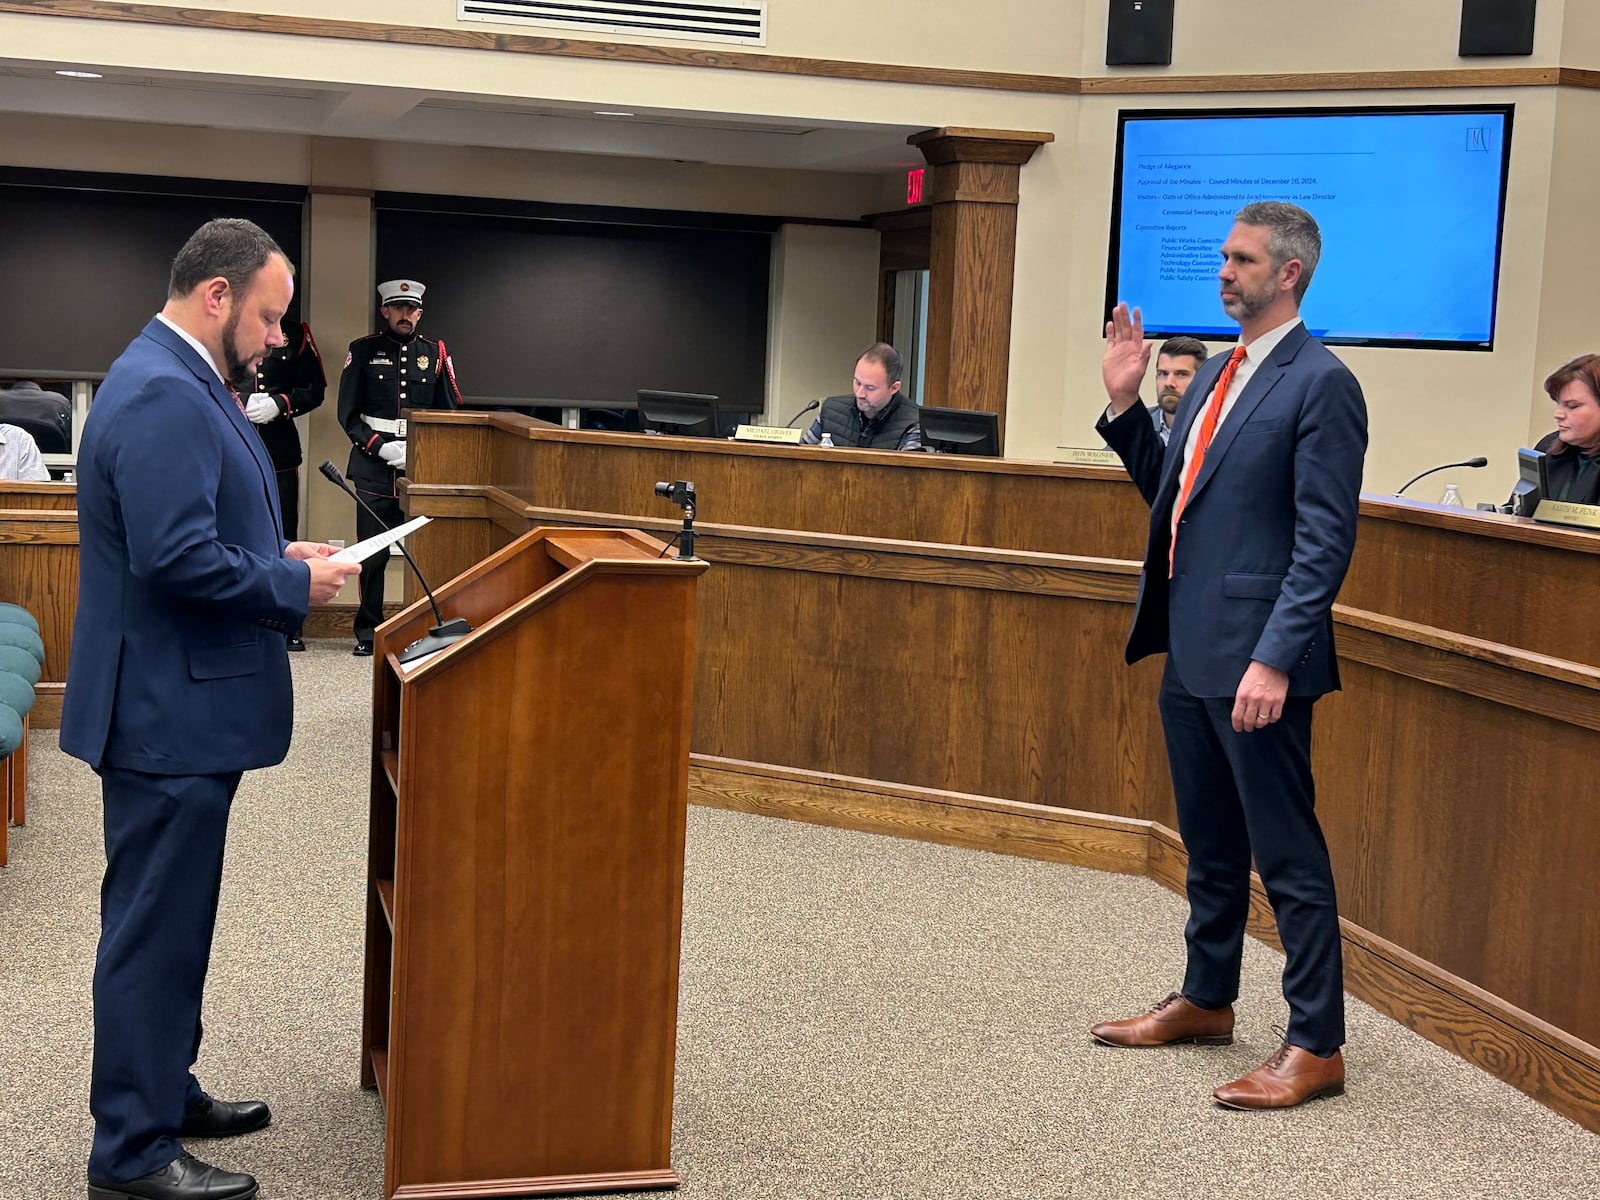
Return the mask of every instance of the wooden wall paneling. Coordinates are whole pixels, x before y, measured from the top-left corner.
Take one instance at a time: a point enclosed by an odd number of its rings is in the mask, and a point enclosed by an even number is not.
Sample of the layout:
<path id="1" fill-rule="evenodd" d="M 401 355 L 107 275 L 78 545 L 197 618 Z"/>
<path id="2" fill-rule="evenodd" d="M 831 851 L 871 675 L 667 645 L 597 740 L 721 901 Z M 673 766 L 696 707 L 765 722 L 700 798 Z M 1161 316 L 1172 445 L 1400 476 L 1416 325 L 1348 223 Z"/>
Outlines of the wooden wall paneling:
<path id="1" fill-rule="evenodd" d="M 444 477 L 468 486 L 489 480 L 537 507 L 595 512 L 672 514 L 670 507 L 652 494 L 656 480 L 689 479 L 696 482 L 701 520 L 725 524 L 1124 559 L 1141 556 L 1149 513 L 1121 470 L 937 455 L 745 445 L 712 440 L 553 430 L 496 440 L 491 453 L 475 461 L 465 447 L 449 453 L 467 474 Z M 417 440 L 425 444 L 438 426 L 419 415 Z M 431 500 L 429 512 L 442 511 L 442 500 Z M 455 438 L 460 431 L 447 425 L 443 436 Z"/>
<path id="2" fill-rule="evenodd" d="M 918 554 L 911 546 L 710 527 L 696 545 L 715 568 L 703 582 L 695 745 L 696 752 L 1071 808 L 1092 804 L 1115 815 L 1134 815 L 1170 791 L 1164 776 L 1128 771 L 1125 761 L 1135 746 L 1142 761 L 1159 745 L 1152 669 L 1129 673 L 1120 662 L 1133 580 L 1128 565 L 1062 563 L 1042 566 L 1017 553 L 1008 561 L 948 546 L 936 554 Z M 1090 693 L 1107 697 L 1106 708 L 1081 702 Z"/>
<path id="3" fill-rule="evenodd" d="M 1592 888 L 1593 849 L 1600 844 L 1600 809 L 1588 802 L 1586 780 L 1600 748 L 1600 732 L 1356 663 L 1344 665 L 1349 697 L 1377 696 L 1381 725 L 1362 703 L 1333 705 L 1317 729 L 1316 761 L 1322 772 L 1320 800 L 1341 891 L 1341 910 L 1351 921 L 1590 1043 L 1600 1044 L 1600 1010 L 1590 1000 L 1600 987 L 1600 934 Z M 1559 713 L 1568 687 L 1550 682 L 1551 711 Z M 1373 795 L 1369 778 L 1382 780 L 1382 796 Z"/>
<path id="4" fill-rule="evenodd" d="M 1581 595 L 1600 594 L 1600 537 L 1586 531 L 1558 529 L 1486 514 L 1460 514 L 1365 501 L 1351 570 L 1339 600 L 1344 605 L 1572 661 L 1600 666 L 1600 622 L 1551 619 Z"/>

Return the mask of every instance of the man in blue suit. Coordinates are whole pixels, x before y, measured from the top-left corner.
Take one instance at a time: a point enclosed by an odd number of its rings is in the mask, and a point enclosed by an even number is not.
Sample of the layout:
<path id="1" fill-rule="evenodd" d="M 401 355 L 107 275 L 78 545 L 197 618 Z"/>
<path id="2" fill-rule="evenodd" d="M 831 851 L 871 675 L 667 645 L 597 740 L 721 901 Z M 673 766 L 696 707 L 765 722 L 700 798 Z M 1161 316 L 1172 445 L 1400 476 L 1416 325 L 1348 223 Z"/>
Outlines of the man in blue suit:
<path id="1" fill-rule="evenodd" d="M 1204 364 L 1178 407 L 1168 447 L 1163 447 L 1137 394 L 1149 360 L 1139 310 L 1119 304 L 1108 327 L 1102 374 L 1111 402 L 1098 427 L 1152 508 L 1148 545 L 1126 660 L 1167 653 L 1159 700 L 1188 872 L 1187 968 L 1181 989 L 1138 1017 L 1095 1025 L 1090 1032 L 1101 1043 L 1120 1046 L 1231 1043 L 1254 856 L 1287 954 L 1282 988 L 1291 1014 L 1281 1046 L 1260 1068 L 1213 1091 L 1217 1103 L 1236 1108 L 1280 1108 L 1344 1091 L 1344 1020 L 1340 932 L 1329 854 L 1314 809 L 1310 722 L 1316 698 L 1339 687 L 1331 610 L 1352 556 L 1367 432 L 1364 398 L 1352 373 L 1307 332 L 1297 313 L 1320 256 L 1320 233 L 1309 213 L 1284 202 L 1258 202 L 1242 209 L 1223 248 L 1219 276 L 1223 309 L 1240 324 L 1239 347 Z"/>
<path id="2" fill-rule="evenodd" d="M 95 1042 L 90 1101 L 96 1129 L 87 1171 L 89 1200 L 248 1200 L 258 1189 L 250 1175 L 217 1170 L 186 1153 L 178 1138 L 231 1136 L 264 1127 L 271 1119 L 264 1102 L 230 1103 L 207 1096 L 191 1073 L 201 1040 L 200 1010 L 220 887 L 227 816 L 243 771 L 282 761 L 292 733 L 292 697 L 285 634 L 300 627 L 310 603 L 329 601 L 356 566 L 328 561 L 329 545 L 284 541 L 279 524 L 275 472 L 234 390 L 283 336 L 278 324 L 293 293 L 292 268 L 271 237 L 248 221 L 218 220 L 199 229 L 175 258 L 166 305 L 113 365 L 96 396 L 77 460 L 80 586 L 61 728 L 61 747 L 101 775 L 107 864 L 101 895 L 102 930 L 94 976 Z"/>

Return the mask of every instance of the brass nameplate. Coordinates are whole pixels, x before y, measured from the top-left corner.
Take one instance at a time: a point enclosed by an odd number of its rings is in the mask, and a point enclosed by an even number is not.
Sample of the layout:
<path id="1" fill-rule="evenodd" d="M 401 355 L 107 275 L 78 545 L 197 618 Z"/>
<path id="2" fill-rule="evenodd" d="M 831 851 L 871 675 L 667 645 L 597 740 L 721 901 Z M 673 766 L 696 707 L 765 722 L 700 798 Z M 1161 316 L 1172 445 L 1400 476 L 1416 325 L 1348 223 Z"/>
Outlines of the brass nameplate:
<path id="1" fill-rule="evenodd" d="M 796 444 L 800 443 L 803 436 L 803 430 L 797 428 L 771 427 L 741 424 L 736 429 L 734 440 L 760 442 Z"/>
<path id="2" fill-rule="evenodd" d="M 1533 518 L 1536 522 L 1560 524 L 1600 530 L 1600 506 L 1543 499 L 1537 506 Z"/>
<path id="3" fill-rule="evenodd" d="M 1121 467 L 1123 462 L 1112 449 L 1075 448 L 1058 447 L 1057 463 L 1072 465 L 1101 466 Z"/>

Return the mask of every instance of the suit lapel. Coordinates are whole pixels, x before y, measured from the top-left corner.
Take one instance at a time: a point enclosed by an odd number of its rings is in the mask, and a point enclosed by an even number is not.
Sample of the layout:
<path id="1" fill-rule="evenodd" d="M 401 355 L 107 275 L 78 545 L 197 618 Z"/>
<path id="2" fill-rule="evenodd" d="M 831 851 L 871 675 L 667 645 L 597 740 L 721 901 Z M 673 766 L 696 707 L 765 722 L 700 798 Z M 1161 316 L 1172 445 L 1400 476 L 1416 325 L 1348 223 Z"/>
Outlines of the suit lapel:
<path id="1" fill-rule="evenodd" d="M 1168 452 L 1164 460 L 1161 494 L 1175 501 L 1182 469 L 1184 452 L 1193 424 L 1209 399 L 1215 383 L 1226 361 L 1223 357 L 1217 356 L 1210 359 L 1202 366 L 1181 400 L 1168 441 Z"/>
<path id="2" fill-rule="evenodd" d="M 222 418 L 239 438 L 261 476 L 264 498 L 280 543 L 284 541 L 281 519 L 275 496 L 276 480 L 262 440 L 242 410 L 238 401 L 212 368 L 185 339 L 159 319 L 152 319 L 143 332 L 175 354 L 191 371 L 213 404 L 217 405 Z"/>
<path id="3" fill-rule="evenodd" d="M 1310 336 L 1302 323 L 1286 333 L 1267 359 L 1251 376 L 1244 389 L 1213 438 L 1190 496 L 1191 504 L 1216 472 L 1245 422 L 1282 378 L 1301 347 Z"/>

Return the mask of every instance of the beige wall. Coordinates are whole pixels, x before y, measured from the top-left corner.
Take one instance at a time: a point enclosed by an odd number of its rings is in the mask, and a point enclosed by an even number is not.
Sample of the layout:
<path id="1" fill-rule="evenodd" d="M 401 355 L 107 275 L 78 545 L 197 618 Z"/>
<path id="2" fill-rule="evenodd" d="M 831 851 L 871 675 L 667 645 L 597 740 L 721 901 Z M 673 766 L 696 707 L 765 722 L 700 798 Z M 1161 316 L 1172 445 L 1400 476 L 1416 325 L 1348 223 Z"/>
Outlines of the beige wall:
<path id="1" fill-rule="evenodd" d="M 1540 387 L 1543 379 L 1558 366 L 1582 353 L 1600 353 L 1600 324 L 1596 318 L 1594 281 L 1600 277 L 1600 233 L 1597 229 L 1595 197 L 1600 196 L 1600 159 L 1595 152 L 1596 131 L 1600 129 L 1600 92 L 1566 90 L 1557 99 L 1542 262 L 1546 265 L 1538 297 L 1537 352 L 1524 394 L 1531 396 L 1527 425 L 1528 443 L 1552 429 L 1552 403 Z"/>
<path id="2" fill-rule="evenodd" d="M 1513 101 L 1517 107 L 1497 350 L 1491 354 L 1366 349 L 1345 354 L 1364 384 L 1373 416 L 1367 486 L 1386 491 L 1428 463 L 1484 452 L 1493 466 L 1461 481 L 1469 500 L 1501 497 L 1512 474 L 1513 450 L 1543 425 L 1537 381 L 1587 337 L 1581 281 L 1592 276 L 1586 215 L 1596 182 L 1584 164 L 1597 101 L 1593 93 L 1549 88 L 1214 95 L 1203 97 L 1076 97 L 557 59 L 435 48 L 276 38 L 0 16 L 0 40 L 14 59 L 78 59 L 181 71 L 200 63 L 271 62 L 275 74 L 308 82 L 349 81 L 491 97 L 506 96 L 915 127 L 950 125 L 1048 131 L 1056 136 L 1022 172 L 1007 449 L 1015 457 L 1051 458 L 1059 445 L 1083 444 L 1099 404 L 1098 361 L 1116 109 L 1125 106 Z M 354 172 L 362 186 L 844 217 L 891 206 L 897 179 L 724 169 L 581 155 L 535 155 L 400 143 L 327 144 L 270 134 L 162 133 L 66 119 L 44 126 L 8 120 L 3 160 L 48 165 L 185 173 L 170 163 L 216 158 L 230 174 L 327 182 Z M 1578 0 L 1542 0 L 1534 58 L 1466 64 L 1455 56 L 1459 0 L 1422 0 L 1398 7 L 1385 0 L 1209 0 L 1180 7 L 1172 74 L 1595 64 L 1600 58 L 1600 5 Z M 772 0 L 773 53 L 1008 70 L 1103 74 L 1105 5 L 1098 1 L 917 5 L 938 18 L 907 21 L 905 3 Z M 350 2 L 255 5 L 249 8 L 369 20 L 372 8 Z M 408 9 L 403 19 L 453 26 L 453 4 L 436 0 Z M 1404 285 L 1404 264 L 1374 263 L 1381 286 Z"/>
<path id="3" fill-rule="evenodd" d="M 783 424 L 813 399 L 848 392 L 856 356 L 875 339 L 878 277 L 878 234 L 872 230 L 805 225 L 785 225 L 774 240 L 768 356 L 767 424 Z"/>
<path id="4" fill-rule="evenodd" d="M 482 34 L 519 34 L 704 49 L 710 45 L 757 53 L 1028 73 L 1070 72 L 1077 59 L 1083 24 L 1077 0 L 994 0 L 978 6 L 967 0 L 882 0 L 864 4 L 856 0 L 768 0 L 768 37 L 765 45 L 748 47 L 632 34 L 456 20 L 456 0 L 412 0 L 401 7 L 375 5 L 369 0 L 249 0 L 235 4 L 195 4 L 180 0 L 154 0 L 169 7 L 230 10 L 462 30 Z"/>

